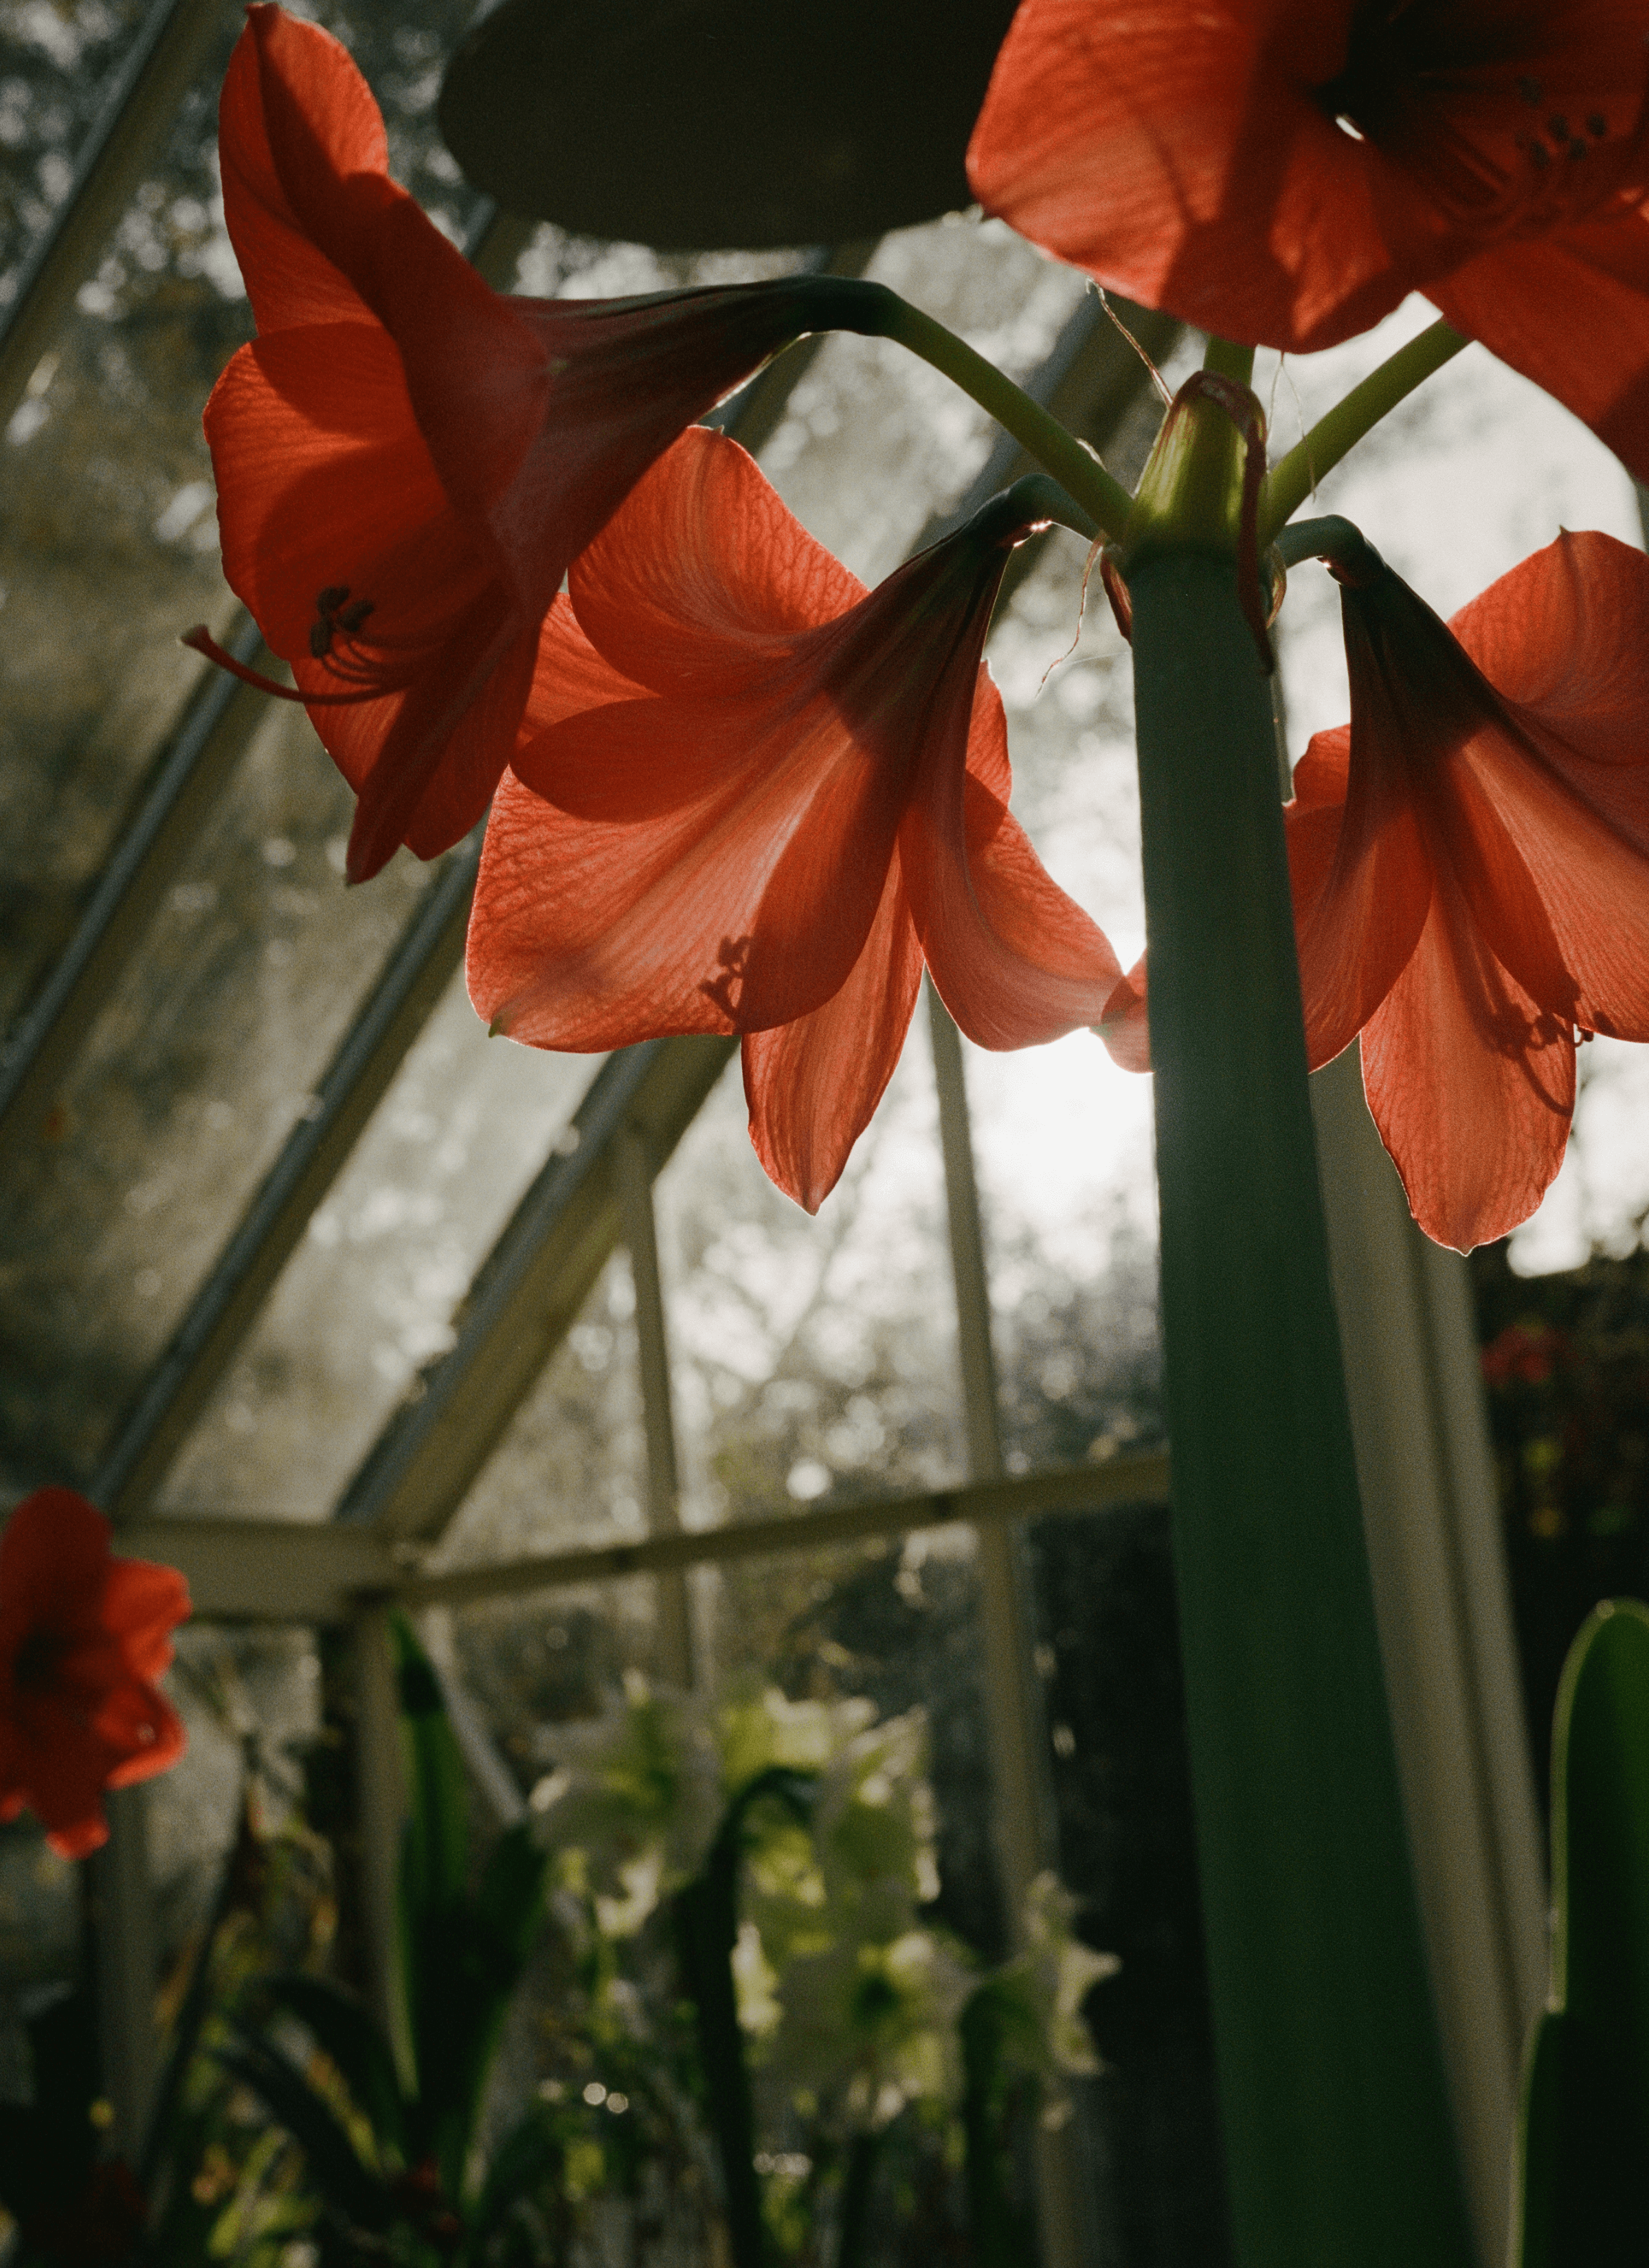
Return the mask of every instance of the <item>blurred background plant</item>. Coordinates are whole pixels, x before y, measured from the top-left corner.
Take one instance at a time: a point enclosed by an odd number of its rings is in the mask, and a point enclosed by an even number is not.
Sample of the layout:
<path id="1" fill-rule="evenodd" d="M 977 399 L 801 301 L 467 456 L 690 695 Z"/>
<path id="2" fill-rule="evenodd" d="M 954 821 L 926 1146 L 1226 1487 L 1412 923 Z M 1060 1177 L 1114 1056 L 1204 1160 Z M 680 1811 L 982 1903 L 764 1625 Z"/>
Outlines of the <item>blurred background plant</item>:
<path id="1" fill-rule="evenodd" d="M 479 1846 L 463 1756 L 436 1672 L 406 1623 L 394 1625 L 409 1809 L 400 1875 L 400 1996 L 388 2026 L 328 1970 L 338 1950 L 334 1853 L 305 1815 L 324 1807 L 326 1744 L 310 1749 L 299 1799 L 289 1760 L 266 1758 L 227 1655 L 192 1678 L 243 1743 L 240 1828 L 210 1913 L 167 1989 L 170 2051 L 138 2166 L 101 2154 L 93 1978 L 43 2003 L 29 2025 L 34 2101 L 0 2109 L 0 2197 L 14 2218 L 13 2268 L 103 2261 L 142 2268 L 357 2268 L 368 2262 L 482 2268 L 633 2259 L 852 2264 L 921 2245 L 985 2264 L 1025 2257 L 1030 2120 L 1061 2117 L 1065 2075 L 1099 2068 L 1080 2010 L 1088 1989 L 1116 1966 L 1072 1935 L 1073 1900 L 1049 1874 L 1037 1882 L 1018 1956 L 996 1969 L 933 1916 L 941 1885 L 924 1712 L 881 1719 L 862 1697 L 795 1700 L 755 1681 L 718 1699 L 653 1686 L 632 1672 L 597 1718 L 542 1730 L 545 1772 L 523 1819 Z"/>

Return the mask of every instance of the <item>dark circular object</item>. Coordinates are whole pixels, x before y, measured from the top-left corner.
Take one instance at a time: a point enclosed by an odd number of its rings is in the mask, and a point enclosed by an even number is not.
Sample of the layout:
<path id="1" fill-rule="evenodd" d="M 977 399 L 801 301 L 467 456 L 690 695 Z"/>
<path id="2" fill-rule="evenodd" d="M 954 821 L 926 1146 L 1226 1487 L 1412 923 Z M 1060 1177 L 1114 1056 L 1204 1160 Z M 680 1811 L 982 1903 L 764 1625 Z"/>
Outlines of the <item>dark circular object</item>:
<path id="1" fill-rule="evenodd" d="M 1009 0 L 504 0 L 462 42 L 446 70 L 438 111 L 442 133 L 469 180 L 512 213 L 548 219 L 574 232 L 682 251 L 845 243 L 932 218 L 969 202 L 964 151 L 1015 3 Z"/>

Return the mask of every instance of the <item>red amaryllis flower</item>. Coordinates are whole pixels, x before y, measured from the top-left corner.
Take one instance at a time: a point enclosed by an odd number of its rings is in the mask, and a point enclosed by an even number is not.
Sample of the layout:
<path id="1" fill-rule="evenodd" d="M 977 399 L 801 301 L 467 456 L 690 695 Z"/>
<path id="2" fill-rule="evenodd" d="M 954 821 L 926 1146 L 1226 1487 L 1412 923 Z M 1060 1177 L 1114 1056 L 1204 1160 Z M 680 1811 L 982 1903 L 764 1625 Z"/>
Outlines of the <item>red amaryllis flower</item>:
<path id="1" fill-rule="evenodd" d="M 110 1525 L 96 1508 L 71 1491 L 52 1487 L 36 1491 L 15 1508 L 0 1539 L 0 1819 L 12 1820 L 26 1804 L 46 1825 L 49 1845 L 63 1857 L 82 1858 L 107 1837 L 100 1801 L 103 1790 L 135 1783 L 170 1766 L 184 1751 L 181 1721 L 154 1683 L 173 1656 L 169 1631 L 190 1612 L 187 1585 L 175 1569 L 109 1555 Z"/>
<path id="2" fill-rule="evenodd" d="M 1436 1241 L 1464 1249 L 1505 1233 L 1531 1213 L 1561 1164 L 1573 1107 L 1577 1031 L 1649 1041 L 1649 558 L 1605 534 L 1567 534 L 1505 576 L 1445 626 L 1400 579 L 1376 562 L 1342 593 L 1351 704 L 1351 725 L 1314 737 L 1295 773 L 1295 799 L 1285 811 L 1310 1064 L 1325 1064 L 1360 1032 L 1365 1091 L 1420 1226 Z"/>
<path id="3" fill-rule="evenodd" d="M 1006 555 L 1034 523 L 1010 494 L 870 593 L 801 528 L 737 445 L 701 429 L 683 436 L 573 567 L 570 591 L 546 623 L 526 737 L 492 809 L 468 940 L 471 998 L 497 1029 L 535 1045 L 588 1051 L 664 1034 L 740 1032 L 753 1141 L 771 1178 L 811 1211 L 828 1194 L 893 1072 L 926 965 L 961 1027 L 983 1046 L 1008 1049 L 1045 1041 L 1101 1016 L 1121 971 L 1101 931 L 1050 881 L 1006 806 L 1011 783 L 1002 706 L 979 659 Z"/>
<path id="4" fill-rule="evenodd" d="M 225 574 L 294 674 L 318 733 L 359 796 L 348 870 L 357 881 L 377 871 L 402 839 L 426 858 L 454 843 L 481 815 L 507 759 L 532 679 L 538 628 L 570 563 L 675 434 L 808 326 L 808 305 L 828 282 L 812 278 L 603 304 L 500 298 L 388 176 L 383 123 L 369 90 L 340 44 L 316 27 L 266 5 L 252 7 L 224 87 L 219 133 L 226 217 L 261 334 L 234 357 L 212 395 L 204 421 L 217 478 Z M 225 660 L 201 632 L 190 640 Z"/>
<path id="5" fill-rule="evenodd" d="M 1142 0 L 1117 8 L 1086 0 L 1024 0 L 1003 47 L 969 154 L 969 176 L 982 202 L 1035 240 L 1136 298 L 1232 339 L 1294 350 L 1320 349 L 1371 326 L 1412 289 L 1584 418 L 1641 478 L 1649 478 L 1648 11 L 1641 0 Z"/>

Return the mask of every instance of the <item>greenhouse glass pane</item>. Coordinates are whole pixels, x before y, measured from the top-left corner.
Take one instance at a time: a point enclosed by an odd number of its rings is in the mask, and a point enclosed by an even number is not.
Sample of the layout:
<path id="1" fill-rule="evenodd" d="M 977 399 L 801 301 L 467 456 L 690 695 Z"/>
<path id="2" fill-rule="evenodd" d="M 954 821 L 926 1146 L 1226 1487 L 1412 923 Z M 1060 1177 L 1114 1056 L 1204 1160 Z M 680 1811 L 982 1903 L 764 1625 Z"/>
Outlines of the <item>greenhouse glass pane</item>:
<path id="1" fill-rule="evenodd" d="M 314 1215 L 240 1354 L 220 1384 L 169 1479 L 158 1508 L 175 1512 L 313 1519 L 325 1518 L 378 1432 L 426 1366 L 451 1346 L 453 1311 L 527 1184 L 543 1164 L 593 1074 L 599 1057 L 541 1057 L 489 1038 L 468 1003 L 460 971 L 404 1062 L 342 1173 Z M 429 873 L 402 857 L 383 882 L 349 895 L 348 904 L 386 889 L 406 900 L 400 872 L 423 883 Z"/>
<path id="2" fill-rule="evenodd" d="M 199 417 L 217 372 L 252 329 L 249 310 L 223 222 L 216 155 L 217 94 L 239 20 L 225 8 L 221 39 L 180 107 L 153 176 L 141 187 L 0 440 L 6 510 L 0 528 L 0 598 L 11 666 L 0 740 L 0 1019 L 16 1014 L 62 945 L 202 666 L 176 640 L 202 618 L 221 632 L 233 608 L 219 572 L 212 481 Z M 13 185 L 6 262 L 46 224 L 41 208 L 65 194 L 79 141 L 136 15 L 92 0 L 70 9 L 12 3 L 0 25 L 0 136 Z M 438 0 L 412 27 L 379 8 L 320 16 L 346 36 L 385 107 L 394 168 L 451 233 L 459 234 L 476 203 L 433 130 L 441 59 L 473 12 L 468 5 Z"/>
<path id="3" fill-rule="evenodd" d="M 515 1413 L 445 1535 L 431 1564 L 442 1566 L 482 1563 L 516 1555 L 637 1538 L 646 1532 L 647 1482 L 633 1314 L 634 1296 L 628 1259 L 622 1252 L 609 1261 L 561 1346 Z"/>
<path id="4" fill-rule="evenodd" d="M 0 1223 L 7 1263 L 0 1277 L 0 1460 L 22 1479 L 89 1479 L 116 1423 L 291 1128 L 313 1109 L 313 1090 L 359 999 L 416 907 L 430 873 L 405 854 L 373 889 L 346 893 L 340 875 L 352 799 L 298 711 L 283 708 L 269 714 L 136 956 L 129 964 L 42 1128 L 19 1130 L 0 1170 Z"/>

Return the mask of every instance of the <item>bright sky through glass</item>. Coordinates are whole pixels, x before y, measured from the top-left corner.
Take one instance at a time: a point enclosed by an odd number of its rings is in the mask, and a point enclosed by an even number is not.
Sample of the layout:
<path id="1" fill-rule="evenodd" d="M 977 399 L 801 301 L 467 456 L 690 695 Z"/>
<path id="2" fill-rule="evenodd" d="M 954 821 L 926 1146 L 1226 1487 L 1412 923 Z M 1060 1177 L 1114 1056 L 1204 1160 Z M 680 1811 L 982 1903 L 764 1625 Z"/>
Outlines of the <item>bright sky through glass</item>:
<path id="1" fill-rule="evenodd" d="M 1318 508 L 1352 518 L 1392 563 L 1445 617 L 1564 527 L 1601 529 L 1634 545 L 1642 540 L 1634 492 L 1621 465 L 1568 411 L 1475 346 L 1432 379 L 1322 482 Z M 997 634 L 991 657 L 1009 704 L 1020 809 L 1051 868 L 1104 924 L 1126 967 L 1143 943 L 1135 806 L 1118 636 L 1095 585 L 1078 652 L 1039 682 L 1072 635 L 1079 557 L 1057 578 L 1064 612 L 1045 607 L 1030 624 L 1023 600 Z M 1143 1226 L 1152 1221 L 1150 1084 L 1117 1071 L 1097 1042 L 1077 1034 L 1054 1046 L 1009 1057 L 968 1057 L 982 1171 L 998 1223 L 1021 1219 L 1043 1236 L 1061 1236 L 1071 1266 L 1101 1252 L 1101 1191 Z M 1594 1245 L 1630 1249 L 1649 1200 L 1649 1049 L 1597 1040 L 1581 1054 L 1582 1090 L 1567 1163 L 1536 1217 L 1513 1239 L 1513 1264 L 1528 1274 L 1578 1265 Z M 1297 761 L 1314 731 L 1343 723 L 1348 713 L 1337 600 L 1327 572 L 1311 563 L 1294 571 L 1281 626 L 1291 756 Z M 1260 356 L 1255 385 L 1272 420 L 1272 456 L 1279 456 L 1359 378 L 1434 317 L 1417 298 L 1366 337 L 1313 358 Z M 1096 715 L 1052 810 L 1037 812 L 1036 729 L 1049 708 Z"/>

